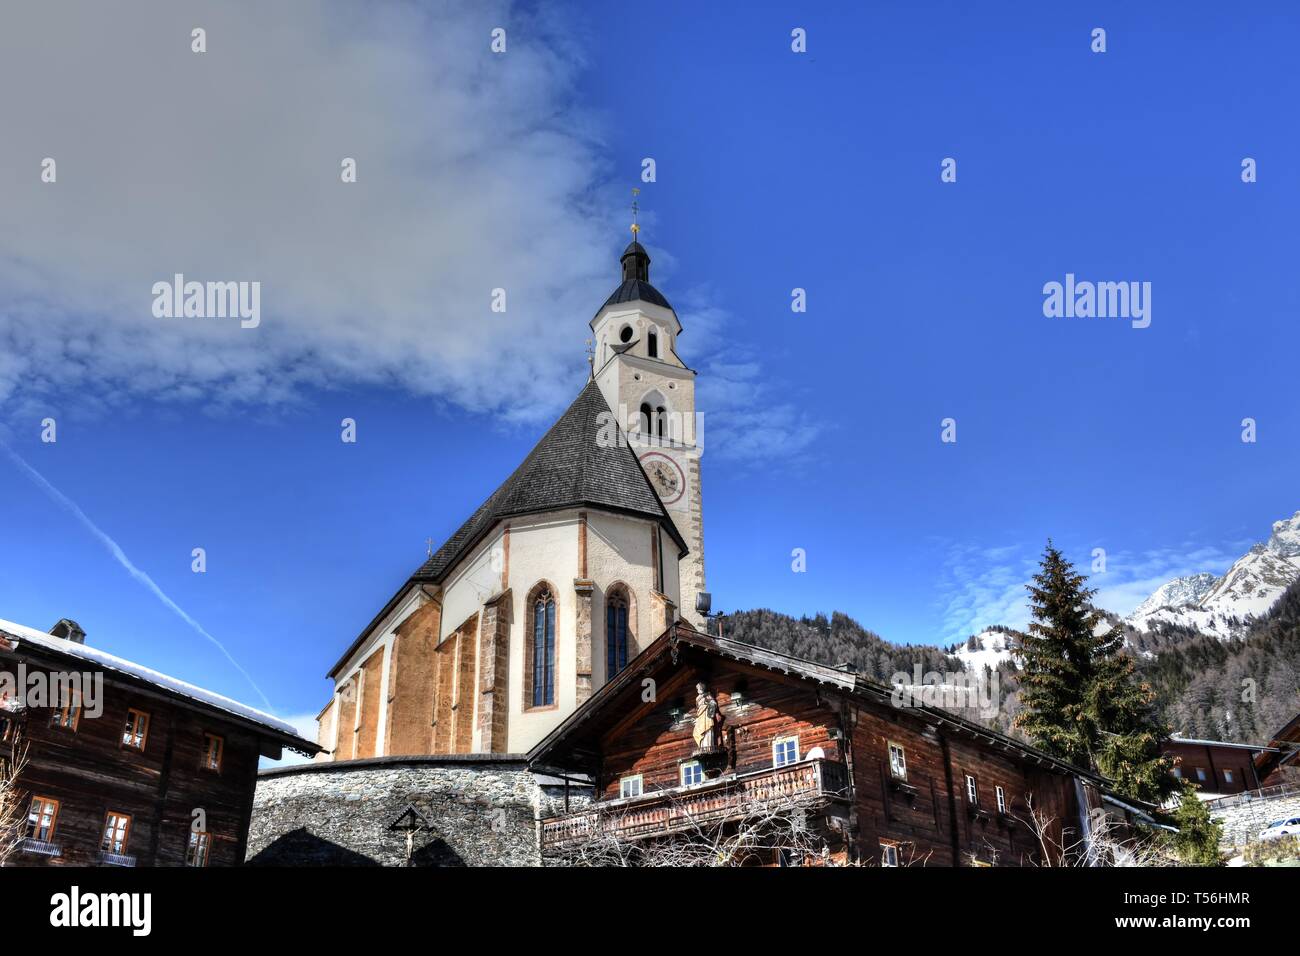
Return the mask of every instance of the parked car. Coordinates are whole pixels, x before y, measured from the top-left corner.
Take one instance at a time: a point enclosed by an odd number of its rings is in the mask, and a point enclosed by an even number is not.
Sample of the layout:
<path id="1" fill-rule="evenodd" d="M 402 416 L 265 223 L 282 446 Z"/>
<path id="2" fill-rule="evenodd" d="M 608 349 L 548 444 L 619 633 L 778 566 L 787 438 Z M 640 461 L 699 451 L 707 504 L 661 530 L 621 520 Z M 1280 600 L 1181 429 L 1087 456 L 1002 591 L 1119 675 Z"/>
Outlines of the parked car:
<path id="1" fill-rule="evenodd" d="M 1276 839 L 1286 836 L 1300 836 L 1300 816 L 1278 820 L 1273 822 L 1259 834 L 1259 840 L 1269 840 Z"/>

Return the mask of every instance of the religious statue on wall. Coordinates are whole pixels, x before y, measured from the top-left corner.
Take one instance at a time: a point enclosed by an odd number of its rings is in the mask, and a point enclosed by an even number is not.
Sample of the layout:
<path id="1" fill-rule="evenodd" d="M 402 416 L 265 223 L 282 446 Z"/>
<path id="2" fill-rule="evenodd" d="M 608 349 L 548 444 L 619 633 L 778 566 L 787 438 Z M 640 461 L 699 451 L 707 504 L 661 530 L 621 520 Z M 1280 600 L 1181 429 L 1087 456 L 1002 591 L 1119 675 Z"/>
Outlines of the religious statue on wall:
<path id="1" fill-rule="evenodd" d="M 725 747 L 722 730 L 724 717 L 716 699 L 702 681 L 696 684 L 697 692 L 697 707 L 693 735 L 696 744 L 697 752 L 709 752 L 719 750 Z"/>

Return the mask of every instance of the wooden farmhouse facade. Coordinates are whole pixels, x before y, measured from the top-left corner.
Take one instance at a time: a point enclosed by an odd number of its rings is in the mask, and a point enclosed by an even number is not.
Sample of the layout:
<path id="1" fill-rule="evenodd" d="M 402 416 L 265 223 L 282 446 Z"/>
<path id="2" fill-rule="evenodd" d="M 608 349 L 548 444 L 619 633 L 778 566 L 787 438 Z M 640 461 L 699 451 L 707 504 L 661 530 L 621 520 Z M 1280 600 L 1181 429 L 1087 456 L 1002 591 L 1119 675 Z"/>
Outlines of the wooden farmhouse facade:
<path id="1" fill-rule="evenodd" d="M 1174 759 L 1173 773 L 1178 779 L 1190 782 L 1205 796 L 1227 796 L 1261 788 L 1261 782 L 1255 763 L 1273 748 L 1261 746 L 1221 741 L 1185 738 L 1173 736 L 1161 745 L 1162 753 Z"/>
<path id="2" fill-rule="evenodd" d="M 229 699 L 86 646 L 82 629 L 65 619 L 49 634 L 0 620 L 0 738 L 0 760 L 19 769 L 6 796 L 20 807 L 16 834 L 4 834 L 9 866 L 231 866 L 243 862 L 260 756 L 278 759 L 284 747 L 312 756 L 320 748 L 298 736 L 291 725 Z"/>
<path id="3" fill-rule="evenodd" d="M 1255 758 L 1255 774 L 1258 779 L 1260 788 L 1268 789 L 1300 786 L 1300 714 L 1297 714 L 1273 734 L 1268 748 L 1261 749 Z"/>
<path id="4" fill-rule="evenodd" d="M 1040 865 L 1083 853 L 1096 820 L 1127 806 L 1106 795 L 1103 779 L 997 732 L 935 707 L 895 705 L 891 689 L 840 668 L 813 663 L 675 624 L 529 753 L 532 769 L 595 785 L 593 801 L 540 822 L 543 856 L 557 862 L 687 862 L 694 851 L 715 862 L 763 865 L 834 863 L 902 865 Z"/>

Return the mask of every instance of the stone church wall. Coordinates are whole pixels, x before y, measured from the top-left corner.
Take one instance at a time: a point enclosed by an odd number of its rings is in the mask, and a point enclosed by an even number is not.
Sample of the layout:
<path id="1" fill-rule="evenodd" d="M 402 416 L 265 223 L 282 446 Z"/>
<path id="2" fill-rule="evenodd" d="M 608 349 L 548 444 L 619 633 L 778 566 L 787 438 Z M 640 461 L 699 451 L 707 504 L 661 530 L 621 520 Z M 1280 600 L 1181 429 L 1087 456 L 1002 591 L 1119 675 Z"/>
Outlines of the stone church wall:
<path id="1" fill-rule="evenodd" d="M 539 866 L 537 819 L 563 811 L 564 787 L 551 779 L 533 776 L 519 755 L 485 755 L 390 757 L 300 765 L 262 771 L 255 794 L 246 861 L 250 865 L 321 866 L 402 866 L 406 858 L 406 835 L 387 829 L 412 806 L 428 821 L 432 831 L 415 833 L 412 866 Z M 586 796 L 576 786 L 570 790 L 571 807 L 586 803 Z"/>

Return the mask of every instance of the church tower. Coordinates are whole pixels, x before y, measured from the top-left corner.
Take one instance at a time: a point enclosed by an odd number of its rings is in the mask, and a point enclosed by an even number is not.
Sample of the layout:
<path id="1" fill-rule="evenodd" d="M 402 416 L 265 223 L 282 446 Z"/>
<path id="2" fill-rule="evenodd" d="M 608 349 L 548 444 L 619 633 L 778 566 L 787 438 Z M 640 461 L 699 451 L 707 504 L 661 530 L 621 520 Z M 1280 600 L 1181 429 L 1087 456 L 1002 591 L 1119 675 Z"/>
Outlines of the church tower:
<path id="1" fill-rule="evenodd" d="M 695 404 L 695 373 L 678 355 L 677 343 L 683 329 L 669 301 L 649 282 L 650 255 L 638 240 L 639 228 L 634 222 L 632 240 L 621 256 L 621 282 L 590 321 L 594 338 L 593 375 L 658 494 L 687 543 L 689 554 L 680 562 L 680 615 L 703 630 L 704 621 L 695 609 L 696 594 L 706 589 L 704 565 L 701 468 L 703 434 Z"/>

